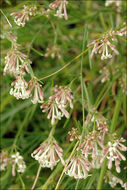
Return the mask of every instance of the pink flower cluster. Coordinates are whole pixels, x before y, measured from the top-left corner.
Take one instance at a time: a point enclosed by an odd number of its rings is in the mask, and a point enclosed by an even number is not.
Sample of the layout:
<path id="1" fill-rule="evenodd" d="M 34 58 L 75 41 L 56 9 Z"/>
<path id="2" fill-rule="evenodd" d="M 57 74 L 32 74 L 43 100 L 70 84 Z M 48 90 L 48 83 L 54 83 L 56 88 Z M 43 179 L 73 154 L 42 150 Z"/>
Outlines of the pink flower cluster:
<path id="1" fill-rule="evenodd" d="M 55 86 L 53 90 L 54 92 L 55 93 L 51 96 L 50 96 L 48 101 L 42 105 L 41 106 L 42 110 L 43 108 L 43 112 L 45 112 L 49 111 L 47 118 L 50 119 L 51 117 L 51 124 L 54 125 L 55 123 L 55 119 L 56 119 L 60 120 L 64 115 L 67 118 L 69 118 L 69 114 L 67 110 L 66 109 L 68 106 L 69 105 L 72 110 L 73 108 L 73 102 L 72 104 L 73 97 L 72 93 L 70 89 L 70 88 L 62 86 L 58 87 L 59 86 Z"/>
<path id="2" fill-rule="evenodd" d="M 68 0 L 56 0 L 50 4 L 49 7 L 52 9 L 56 10 L 57 8 L 56 14 L 53 15 L 56 16 L 60 18 L 64 17 L 66 21 L 68 18 L 68 17 L 66 9 L 66 5 L 68 4 Z"/>
<path id="3" fill-rule="evenodd" d="M 44 142 L 36 149 L 34 151 L 31 155 L 34 159 L 38 161 L 42 168 L 43 167 L 47 167 L 53 169 L 57 164 L 61 159 L 61 161 L 64 166 L 64 162 L 62 153 L 63 151 L 61 147 L 59 146 L 54 138 L 51 139 L 48 139 Z"/>
<path id="4" fill-rule="evenodd" d="M 26 169 L 26 165 L 23 159 L 23 157 L 18 153 L 20 152 L 15 152 L 17 153 L 10 155 L 12 156 L 9 156 L 7 151 L 2 151 L 0 154 L 0 171 L 5 171 L 7 167 L 9 167 L 10 164 L 12 167 L 12 176 L 15 176 L 16 175 L 16 171 L 19 173 L 24 173 Z"/>
<path id="5" fill-rule="evenodd" d="M 29 6 L 24 5 L 24 9 L 18 12 L 15 12 L 11 13 L 11 16 L 14 16 L 14 22 L 19 26 L 20 26 L 24 27 L 26 22 L 27 21 L 28 21 L 30 16 L 35 16 L 36 15 L 36 11 L 37 7 L 36 6 L 32 7 L 27 7 Z"/>
<path id="6" fill-rule="evenodd" d="M 110 30 L 109 32 L 103 35 L 100 39 L 96 40 L 95 40 L 89 44 L 88 43 L 88 47 L 92 45 L 94 45 L 93 49 L 91 53 L 91 57 L 92 59 L 93 55 L 98 53 L 101 54 L 102 52 L 101 59 L 102 60 L 109 58 L 112 58 L 112 56 L 111 52 L 113 52 L 118 55 L 120 53 L 115 49 L 115 45 L 112 43 L 115 41 L 117 41 L 116 36 L 115 38 L 116 35 L 121 36 L 123 35 L 123 31 L 121 30 L 122 31 L 118 31 Z"/>

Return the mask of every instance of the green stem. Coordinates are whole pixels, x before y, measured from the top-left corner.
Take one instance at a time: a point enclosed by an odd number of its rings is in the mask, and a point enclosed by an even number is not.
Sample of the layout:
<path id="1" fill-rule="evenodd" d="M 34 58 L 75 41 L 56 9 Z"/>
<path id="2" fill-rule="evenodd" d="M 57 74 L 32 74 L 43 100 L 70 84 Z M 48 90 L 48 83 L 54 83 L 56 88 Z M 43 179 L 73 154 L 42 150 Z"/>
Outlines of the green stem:
<path id="1" fill-rule="evenodd" d="M 0 10 L 1 12 L 5 18 L 10 27 L 12 28 L 12 26 L 10 22 L 7 17 L 2 10 L 1 8 Z"/>
<path id="2" fill-rule="evenodd" d="M 60 163 L 59 163 L 56 168 L 49 177 L 48 179 L 43 186 L 42 186 L 38 189 L 46 190 L 47 189 L 49 184 L 51 184 L 51 183 L 55 177 L 62 169 L 63 165 Z M 74 145 L 74 140 L 66 151 L 64 155 L 64 159 L 68 153 L 72 148 Z"/>
<path id="3" fill-rule="evenodd" d="M 53 135 L 55 131 L 56 124 L 54 125 L 53 125 L 49 135 L 49 137 L 50 139 Z"/>
<path id="4" fill-rule="evenodd" d="M 61 68 L 53 73 L 37 80 L 40 80 L 38 81 L 46 79 L 58 73 L 67 67 L 73 62 L 79 58 L 88 51 L 91 47 L 88 48 L 84 51 L 82 52 L 77 56 L 65 65 Z"/>
<path id="5" fill-rule="evenodd" d="M 102 165 L 102 167 L 99 179 L 97 187 L 97 190 L 102 190 L 102 186 L 104 178 L 105 172 L 106 172 L 107 160 L 105 159 Z"/>
<path id="6" fill-rule="evenodd" d="M 76 149 L 78 144 L 79 144 L 79 142 L 78 140 L 74 147 L 68 159 L 62 172 L 56 186 L 55 190 L 57 190 L 59 186 L 61 180 L 64 174 L 66 168 L 74 153 Z"/>
<path id="7" fill-rule="evenodd" d="M 110 133 L 112 134 L 115 130 L 118 118 L 121 106 L 122 101 L 122 97 L 119 93 L 119 96 L 118 96 L 116 104 L 115 109 L 113 116 L 112 123 L 111 124 Z M 102 188 L 103 181 L 106 170 L 107 163 L 107 159 L 105 159 L 102 165 L 101 171 L 97 187 L 97 190 L 101 190 Z"/>
<path id="8" fill-rule="evenodd" d="M 120 111 L 121 105 L 123 97 L 120 95 L 119 96 L 117 99 L 115 109 L 113 116 L 112 123 L 110 128 L 110 132 L 113 133 L 115 130 L 118 119 L 118 118 Z"/>
<path id="9" fill-rule="evenodd" d="M 31 189 L 32 190 L 34 190 L 35 187 L 40 173 L 41 169 L 41 165 L 39 165 L 39 166 L 36 177 L 35 178 L 33 185 Z"/>

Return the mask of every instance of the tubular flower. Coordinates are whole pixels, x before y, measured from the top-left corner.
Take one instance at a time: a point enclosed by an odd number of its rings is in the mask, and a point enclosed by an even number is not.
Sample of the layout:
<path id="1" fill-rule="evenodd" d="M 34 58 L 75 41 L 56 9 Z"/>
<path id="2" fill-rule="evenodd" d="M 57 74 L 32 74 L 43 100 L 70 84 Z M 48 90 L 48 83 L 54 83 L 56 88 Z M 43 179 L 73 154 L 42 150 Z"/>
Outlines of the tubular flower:
<path id="1" fill-rule="evenodd" d="M 12 50 L 8 52 L 7 56 L 5 57 L 5 61 L 4 76 L 8 71 L 8 73 L 13 74 L 19 74 L 24 72 L 25 69 L 29 74 L 29 72 L 28 64 L 29 64 L 33 63 L 28 59 L 27 60 L 27 56 L 23 53 L 22 53 L 19 51 L 17 46 L 14 46 Z"/>
<path id="2" fill-rule="evenodd" d="M 54 95 L 50 96 L 48 102 L 47 102 L 40 107 L 44 110 L 42 111 L 45 112 L 49 111 L 49 113 L 47 117 L 49 120 L 51 117 L 51 124 L 54 125 L 55 123 L 55 119 L 56 119 L 60 120 L 64 115 L 67 118 L 69 118 L 69 114 L 67 110 L 65 109 L 68 105 L 69 104 L 71 108 L 73 108 L 72 99 L 73 97 L 71 92 L 70 89 L 69 89 L 65 87 L 59 87 L 58 89 L 57 85 L 54 89 L 55 93 Z"/>
<path id="3" fill-rule="evenodd" d="M 30 155 L 38 161 L 41 166 L 42 167 L 46 167 L 51 168 L 51 170 L 55 167 L 60 160 L 61 160 L 61 161 L 64 166 L 64 161 L 62 157 L 62 153 L 63 151 L 61 147 L 59 146 L 58 145 L 55 139 L 51 140 L 53 141 L 48 142 L 48 140 L 44 142 L 36 149 L 35 148 L 34 152 Z"/>
<path id="4" fill-rule="evenodd" d="M 64 17 L 66 21 L 68 18 L 68 17 L 66 9 L 66 5 L 68 4 L 68 0 L 56 0 L 50 4 L 49 7 L 52 9 L 57 9 L 56 14 L 53 16 L 56 16 L 60 18 Z"/>
<path id="5" fill-rule="evenodd" d="M 106 157 L 108 160 L 108 169 L 111 169 L 112 167 L 112 162 L 115 161 L 116 170 L 119 174 L 121 170 L 119 164 L 120 166 L 120 161 L 123 160 L 125 161 L 126 160 L 125 156 L 122 155 L 120 151 L 126 151 L 127 149 L 121 142 L 125 142 L 126 141 L 122 138 L 119 140 L 115 140 L 112 142 L 108 142 L 107 148 L 106 146 L 104 149 L 104 153 L 105 153 L 103 158 L 102 158 L 100 162 L 102 163 Z"/>
<path id="6" fill-rule="evenodd" d="M 35 16 L 36 15 L 36 11 L 37 7 L 31 7 L 31 8 L 25 5 L 24 4 L 24 9 L 18 12 L 15 12 L 11 13 L 11 16 L 14 16 L 14 22 L 19 26 L 20 26 L 24 27 L 27 20 L 28 21 L 29 20 L 29 16 Z"/>
<path id="7" fill-rule="evenodd" d="M 57 103 L 59 104 L 60 103 L 66 105 L 68 105 L 69 104 L 71 109 L 73 109 L 73 102 L 72 104 L 73 96 L 70 88 L 62 86 L 59 87 L 56 85 L 53 90 L 54 90 L 54 94 L 55 93 L 52 97 L 51 95 L 51 99 L 54 98 L 55 98 Z"/>
<path id="8" fill-rule="evenodd" d="M 102 141 L 100 137 L 101 137 L 99 133 L 95 131 L 93 131 L 91 132 L 86 136 L 84 140 L 77 148 L 77 150 L 81 149 L 82 153 L 83 154 L 84 154 L 86 158 L 87 158 L 90 154 L 93 160 L 94 160 L 96 156 L 96 154 L 99 150 L 100 146 L 101 148 L 105 145 L 103 145 L 103 139 Z M 99 148 L 98 146 L 99 144 Z"/>
<path id="9" fill-rule="evenodd" d="M 114 53 L 118 55 L 120 53 L 115 49 L 115 45 L 110 42 L 111 41 L 116 41 L 116 37 L 115 39 L 114 35 L 119 35 L 118 32 L 116 32 L 112 30 L 110 31 L 106 34 L 104 34 L 100 40 L 95 40 L 89 44 L 88 43 L 88 47 L 92 45 L 94 45 L 91 55 L 91 59 L 95 53 L 96 55 L 98 51 L 99 54 L 101 54 L 102 52 L 101 59 L 102 60 L 109 58 L 112 58 L 111 52 L 113 51 Z"/>
<path id="10" fill-rule="evenodd" d="M 28 85 L 28 84 L 25 80 L 23 76 L 19 75 L 21 76 L 16 76 L 16 80 L 12 82 L 12 84 L 11 85 L 15 87 L 11 88 L 10 93 L 10 95 L 14 95 L 16 99 L 25 99 L 29 98 L 29 94 L 27 93 L 26 89 Z"/>
<path id="11" fill-rule="evenodd" d="M 31 94 L 34 88 L 34 95 L 32 100 L 31 100 L 33 104 L 40 103 L 42 103 L 44 98 L 43 92 L 41 88 L 42 84 L 41 86 L 36 80 L 32 80 L 28 82 L 28 87 L 27 92 L 28 96 L 31 96 Z"/>
<path id="12" fill-rule="evenodd" d="M 88 176 L 88 172 L 90 169 L 91 168 L 90 163 L 87 159 L 82 156 L 84 155 L 80 155 L 76 156 L 72 157 L 72 158 L 69 163 L 65 170 L 65 174 L 71 176 L 69 177 L 74 177 L 76 179 L 83 179 L 81 178 L 86 179 Z"/>
<path id="13" fill-rule="evenodd" d="M 22 156 L 18 153 L 20 152 L 18 152 L 16 153 L 12 155 L 11 154 L 12 162 L 12 175 L 15 176 L 16 174 L 15 175 L 15 171 L 16 169 L 18 173 L 24 173 L 24 172 L 26 168 L 26 166 Z"/>

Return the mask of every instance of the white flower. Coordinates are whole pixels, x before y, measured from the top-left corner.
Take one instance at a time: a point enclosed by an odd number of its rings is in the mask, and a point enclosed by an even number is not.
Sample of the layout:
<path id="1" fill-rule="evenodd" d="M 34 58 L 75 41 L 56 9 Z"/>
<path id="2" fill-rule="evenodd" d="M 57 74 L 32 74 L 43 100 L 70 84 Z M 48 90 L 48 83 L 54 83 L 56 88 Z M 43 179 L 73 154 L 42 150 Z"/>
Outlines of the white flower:
<path id="1" fill-rule="evenodd" d="M 13 74 L 20 74 L 24 73 L 24 69 L 25 70 L 29 73 L 28 63 L 29 64 L 33 63 L 28 59 L 27 60 L 27 56 L 23 53 L 18 50 L 18 46 L 16 44 L 7 54 L 6 58 L 5 56 L 5 61 L 4 76 L 6 73 Z"/>
<path id="2" fill-rule="evenodd" d="M 113 3 L 115 3 L 118 8 L 121 4 L 122 2 L 122 0 L 106 0 L 105 5 L 105 6 L 109 6 Z"/>
<path id="3" fill-rule="evenodd" d="M 36 160 L 38 161 L 42 168 L 43 167 L 47 167 L 53 169 L 57 164 L 61 159 L 62 164 L 64 164 L 64 161 L 62 157 L 62 152 L 63 152 L 62 148 L 58 146 L 57 142 L 54 140 L 53 140 L 50 142 L 48 142 L 48 139 L 47 141 L 41 144 L 40 147 L 39 147 L 35 150 L 34 151 L 31 155 Z"/>
<path id="4" fill-rule="evenodd" d="M 107 171 L 105 178 L 105 182 L 108 182 L 111 187 L 114 188 L 115 188 L 118 183 L 121 185 L 122 188 L 124 185 L 123 181 L 119 178 L 114 175 L 109 171 Z"/>
<path id="5" fill-rule="evenodd" d="M 54 2 L 49 5 L 49 7 L 53 9 L 57 9 L 56 14 L 53 15 L 56 16 L 60 18 L 63 18 L 64 17 L 66 21 L 68 18 L 67 11 L 66 10 L 66 6 L 68 3 L 68 1 L 66 0 L 55 0 Z"/>
<path id="6" fill-rule="evenodd" d="M 73 107 L 72 101 L 73 97 L 71 91 L 71 90 L 65 87 L 57 87 L 57 85 L 54 89 L 55 93 L 51 96 L 49 98 L 48 102 L 47 102 L 44 104 L 40 106 L 43 110 L 43 112 L 45 112 L 49 111 L 49 113 L 47 117 L 49 120 L 51 117 L 51 124 L 54 125 L 55 123 L 55 119 L 56 119 L 60 120 L 64 115 L 67 118 L 69 118 L 69 114 L 67 110 L 66 109 L 69 104 L 72 109 Z"/>
<path id="7" fill-rule="evenodd" d="M 15 170 L 20 173 L 24 173 L 26 169 L 26 165 L 23 159 L 23 158 L 19 153 L 18 151 L 17 153 L 16 153 L 12 155 L 11 154 L 12 162 L 12 175 L 15 176 Z"/>
<path id="8" fill-rule="evenodd" d="M 94 40 L 92 43 L 88 44 L 88 47 L 92 45 L 94 45 L 93 49 L 91 53 L 91 57 L 92 59 L 93 55 L 98 53 L 101 54 L 102 52 L 101 59 L 101 60 L 108 59 L 108 58 L 112 58 L 112 54 L 111 53 L 112 51 L 116 54 L 118 55 L 120 53 L 115 49 L 115 45 L 110 42 L 111 41 L 116 41 L 116 37 L 115 39 L 114 35 L 118 35 L 119 34 L 112 30 L 110 31 L 106 34 L 103 35 L 101 39 L 97 40 Z"/>
<path id="9" fill-rule="evenodd" d="M 120 151 L 126 151 L 127 149 L 121 142 L 125 142 L 126 141 L 122 138 L 119 140 L 114 140 L 114 142 L 108 142 L 108 144 L 106 148 L 104 148 L 104 152 L 105 152 L 104 156 L 101 160 L 100 162 L 102 163 L 106 157 L 108 160 L 108 169 L 111 169 L 112 167 L 112 162 L 115 161 L 116 170 L 119 174 L 121 170 L 120 167 L 120 161 L 123 160 L 125 161 L 126 160 L 125 156 L 122 155 Z"/>
<path id="10" fill-rule="evenodd" d="M 19 26 L 20 26 L 24 27 L 27 20 L 28 21 L 29 20 L 29 16 L 33 16 L 31 15 L 35 16 L 36 15 L 36 11 L 37 7 L 31 7 L 29 8 L 28 6 L 24 5 L 24 9 L 18 12 L 15 12 L 11 13 L 11 16 L 14 16 L 14 22 Z"/>
<path id="11" fill-rule="evenodd" d="M 41 86 L 36 80 L 32 80 L 28 82 L 28 87 L 27 92 L 30 97 L 33 90 L 34 88 L 34 95 L 32 100 L 31 100 L 33 104 L 40 103 L 42 103 L 44 98 L 43 92 L 41 88 L 42 84 Z"/>
<path id="12" fill-rule="evenodd" d="M 1 151 L 0 156 L 0 171 L 5 171 L 10 162 L 10 158 L 8 156 L 8 152 L 6 151 Z"/>
<path id="13" fill-rule="evenodd" d="M 81 155 L 77 156 L 74 156 L 70 161 L 67 167 L 66 166 L 65 174 L 71 176 L 69 177 L 74 177 L 76 179 L 83 179 L 81 178 L 86 179 L 88 176 L 88 172 L 90 169 L 90 162 L 85 158 Z"/>
<path id="14" fill-rule="evenodd" d="M 25 99 L 29 98 L 29 94 L 27 93 L 26 89 L 28 85 L 24 78 L 22 77 L 24 76 L 19 76 L 17 77 L 16 75 L 16 80 L 10 85 L 14 86 L 14 87 L 10 89 L 10 95 L 14 95 L 16 99 Z"/>

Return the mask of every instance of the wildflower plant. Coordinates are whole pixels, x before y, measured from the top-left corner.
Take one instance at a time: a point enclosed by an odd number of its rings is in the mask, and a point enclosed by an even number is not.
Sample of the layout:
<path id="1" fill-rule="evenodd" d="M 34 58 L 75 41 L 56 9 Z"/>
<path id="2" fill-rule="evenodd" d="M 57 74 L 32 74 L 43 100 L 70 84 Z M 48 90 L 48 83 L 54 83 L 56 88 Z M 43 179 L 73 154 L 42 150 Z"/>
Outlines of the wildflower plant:
<path id="1" fill-rule="evenodd" d="M 127 29 L 125 16 L 126 8 L 126 1 L 122 0 L 75 1 L 67 0 L 24 1 L 22 2 L 18 0 L 14 1 L 9 0 L 2 3 L 1 16 L 1 78 L 1 143 L 0 158 L 1 188 L 6 189 L 57 189 L 112 189 L 116 188 L 127 189 L 126 168 L 126 153 L 127 149 L 126 144 L 126 97 L 127 93 L 126 74 L 126 41 Z"/>

